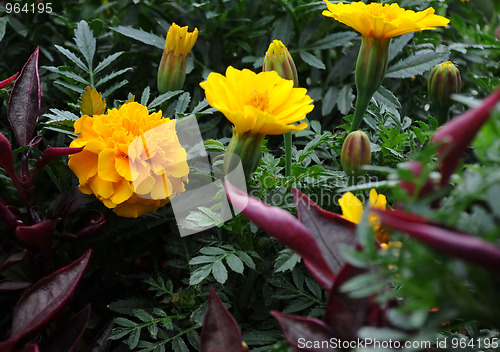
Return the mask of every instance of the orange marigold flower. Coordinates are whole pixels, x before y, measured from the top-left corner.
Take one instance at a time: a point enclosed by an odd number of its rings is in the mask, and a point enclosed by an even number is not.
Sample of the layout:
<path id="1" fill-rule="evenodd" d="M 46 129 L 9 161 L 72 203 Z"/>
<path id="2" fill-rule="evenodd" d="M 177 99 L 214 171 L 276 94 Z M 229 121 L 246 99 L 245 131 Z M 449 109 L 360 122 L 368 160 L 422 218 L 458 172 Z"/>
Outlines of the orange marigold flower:
<path id="1" fill-rule="evenodd" d="M 74 126 L 77 137 L 69 147 L 85 147 L 80 153 L 70 156 L 68 165 L 79 179 L 79 189 L 86 194 L 94 194 L 101 202 L 120 216 L 129 217 L 136 217 L 155 210 L 164 205 L 174 196 L 185 191 L 184 182 L 188 182 L 189 167 L 187 163 L 187 153 L 180 143 L 175 128 L 175 121 L 162 117 L 161 111 L 149 114 L 147 107 L 135 102 L 129 102 L 116 109 L 111 109 L 105 114 L 89 116 L 85 115 L 76 121 Z"/>

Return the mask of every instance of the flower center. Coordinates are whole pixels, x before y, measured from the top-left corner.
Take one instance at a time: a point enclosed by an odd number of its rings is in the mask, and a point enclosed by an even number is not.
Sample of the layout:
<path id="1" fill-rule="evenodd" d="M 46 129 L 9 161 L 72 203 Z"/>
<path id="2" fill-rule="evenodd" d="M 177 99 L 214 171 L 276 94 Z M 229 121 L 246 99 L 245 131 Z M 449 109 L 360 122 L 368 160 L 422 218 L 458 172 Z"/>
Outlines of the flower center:
<path id="1" fill-rule="evenodd" d="M 256 90 L 254 90 L 251 95 L 246 105 L 250 105 L 262 111 L 267 111 L 269 107 L 269 98 L 268 93 L 267 91 L 263 92 L 260 92 Z"/>

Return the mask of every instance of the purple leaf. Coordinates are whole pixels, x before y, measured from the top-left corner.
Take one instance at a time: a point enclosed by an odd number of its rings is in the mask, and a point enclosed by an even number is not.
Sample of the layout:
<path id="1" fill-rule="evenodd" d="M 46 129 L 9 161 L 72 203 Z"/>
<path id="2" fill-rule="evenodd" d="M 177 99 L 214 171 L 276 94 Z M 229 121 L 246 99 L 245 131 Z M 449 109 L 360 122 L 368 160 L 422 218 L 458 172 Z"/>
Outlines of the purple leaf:
<path id="1" fill-rule="evenodd" d="M 83 256 L 71 264 L 41 279 L 28 289 L 20 299 L 17 304 L 14 310 L 11 334 L 11 339 L 18 340 L 29 337 L 37 332 L 52 321 L 55 316 L 66 306 L 75 290 L 78 283 L 88 263 L 92 250 L 88 250 Z"/>
<path id="2" fill-rule="evenodd" d="M 18 239 L 25 243 L 29 245 L 37 248 L 43 251 L 51 245 L 52 238 L 55 227 L 53 220 L 49 219 L 38 223 L 33 225 L 27 225 L 17 226 L 15 230 L 15 234 Z"/>
<path id="3" fill-rule="evenodd" d="M 314 237 L 319 247 L 323 257 L 324 257 L 333 273 L 337 274 L 346 262 L 341 253 L 343 244 L 351 247 L 355 247 L 357 240 L 355 233 L 357 225 L 349 221 L 339 215 L 326 211 L 322 209 L 310 199 L 296 189 L 292 189 L 296 204 L 299 219 L 309 230 Z"/>
<path id="4" fill-rule="evenodd" d="M 0 267 L 0 272 L 4 271 L 5 270 L 11 266 L 17 264 L 27 258 L 28 252 L 26 249 L 12 249 Z"/>
<path id="5" fill-rule="evenodd" d="M 17 73 L 7 79 L 0 81 L 0 89 L 1 89 L 7 86 L 17 77 L 19 73 Z"/>
<path id="6" fill-rule="evenodd" d="M 26 346 L 19 352 L 40 352 L 40 349 L 38 345 L 34 344 L 31 344 Z"/>
<path id="7" fill-rule="evenodd" d="M 325 323 L 332 329 L 334 336 L 344 341 L 351 341 L 355 339 L 358 331 L 366 322 L 367 314 L 371 304 L 369 298 L 352 298 L 346 293 L 341 292 L 340 288 L 346 282 L 358 275 L 366 273 L 366 269 L 357 268 L 347 263 L 340 272 L 330 292 L 324 318 Z"/>
<path id="8" fill-rule="evenodd" d="M 40 82 L 38 68 L 39 49 L 38 46 L 26 63 L 14 85 L 11 93 L 7 111 L 7 117 L 10 123 L 16 139 L 20 146 L 27 145 L 33 136 L 39 116 L 41 104 L 41 99 Z"/>
<path id="9" fill-rule="evenodd" d="M 73 148 L 67 148 L 56 147 L 52 148 L 48 148 L 44 150 L 36 165 L 37 169 L 42 168 L 53 160 L 62 156 L 64 156 L 74 154 L 80 152 L 85 147 Z"/>
<path id="10" fill-rule="evenodd" d="M 31 282 L 19 281 L 1 280 L 0 283 L 0 292 L 7 292 L 20 290 L 24 289 L 28 287 L 32 284 Z"/>
<path id="11" fill-rule="evenodd" d="M 412 214 L 401 211 L 382 211 L 374 209 L 379 216 L 382 226 L 402 231 L 431 247 L 487 269 L 497 274 L 500 267 L 500 247 L 494 245 L 472 235 L 451 230 L 432 223 L 428 220 Z"/>
<path id="12" fill-rule="evenodd" d="M 200 346 L 202 352 L 243 352 L 242 338 L 239 326 L 234 318 L 225 307 L 213 288 L 210 288 L 210 292 L 208 302 L 208 307 L 204 321 L 202 331 L 200 337 Z"/>
<path id="13" fill-rule="evenodd" d="M 79 238 L 83 238 L 91 235 L 97 231 L 106 223 L 106 219 L 103 213 L 97 210 L 91 210 L 86 213 L 81 217 L 72 230 L 71 233 L 65 233 L 63 237 L 74 239 Z"/>
<path id="14" fill-rule="evenodd" d="M 21 215 L 18 208 L 12 205 L 9 205 L 3 201 L 0 197 L 0 216 L 5 220 L 6 224 L 12 228 L 16 228 L 18 226 L 23 225 L 23 223 L 21 219 L 20 220 Z"/>
<path id="15" fill-rule="evenodd" d="M 308 318 L 291 315 L 274 311 L 270 313 L 277 319 L 281 326 L 284 333 L 284 337 L 289 343 L 302 351 L 315 352 L 330 352 L 341 351 L 334 348 L 328 344 L 334 336 L 328 326 L 323 321 L 313 318 Z M 315 346 L 313 342 L 323 342 L 324 340 L 328 346 Z"/>
<path id="16" fill-rule="evenodd" d="M 400 184 L 402 188 L 406 190 L 407 194 L 411 197 L 415 197 L 418 199 L 420 199 L 426 195 L 433 192 L 435 190 L 435 186 L 431 179 L 427 179 L 421 187 L 417 189 L 418 184 L 417 183 L 421 177 L 422 171 L 422 163 L 413 160 L 406 163 L 406 167 L 411 171 L 413 177 L 412 181 L 400 180 Z M 419 192 L 416 194 L 414 193 Z"/>
<path id="17" fill-rule="evenodd" d="M 78 345 L 88 324 L 91 311 L 90 304 L 86 306 L 67 321 L 64 324 L 56 333 L 54 333 L 43 347 L 43 352 L 58 352 L 62 351 L 67 352 L 73 352 Z"/>
<path id="18" fill-rule="evenodd" d="M 4 135 L 0 131 L 0 167 L 2 167 L 10 178 L 18 177 L 17 176 L 14 169 L 14 161 L 11 144 Z"/>
<path id="19" fill-rule="evenodd" d="M 225 184 L 227 195 L 233 206 L 253 222 L 302 257 L 305 263 L 318 282 L 326 288 L 330 288 L 333 283 L 335 276 L 328 263 L 321 254 L 322 253 L 314 237 L 304 224 L 288 212 L 280 208 L 271 206 L 251 197 L 237 189 L 226 181 Z"/>
<path id="20" fill-rule="evenodd" d="M 482 103 L 478 106 L 470 109 L 449 121 L 437 130 L 432 139 L 433 143 L 439 145 L 438 153 L 441 158 L 440 165 L 441 178 L 440 185 L 445 186 L 449 183 L 449 179 L 458 166 L 462 155 L 482 126 L 488 119 L 492 110 L 500 99 L 500 86 L 496 91 L 484 99 Z"/>

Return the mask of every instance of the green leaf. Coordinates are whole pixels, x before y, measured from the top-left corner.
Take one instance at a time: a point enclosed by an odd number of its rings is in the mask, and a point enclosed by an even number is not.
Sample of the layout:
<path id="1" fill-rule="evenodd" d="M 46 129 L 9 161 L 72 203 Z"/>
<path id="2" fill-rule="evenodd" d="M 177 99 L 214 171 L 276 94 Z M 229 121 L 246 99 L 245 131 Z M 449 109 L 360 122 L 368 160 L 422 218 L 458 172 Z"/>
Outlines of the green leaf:
<path id="1" fill-rule="evenodd" d="M 312 54 L 308 52 L 304 51 L 300 51 L 300 56 L 304 62 L 305 62 L 311 66 L 320 69 L 325 69 L 326 67 L 322 61 L 319 58 Z"/>
<path id="2" fill-rule="evenodd" d="M 233 253 L 230 254 L 230 255 L 226 257 L 226 261 L 228 265 L 231 269 L 232 270 L 237 273 L 242 274 L 244 270 L 244 266 L 242 261 Z"/>
<path id="3" fill-rule="evenodd" d="M 213 256 L 200 256 L 193 258 L 189 261 L 189 265 L 194 265 L 208 263 L 212 263 L 218 260 L 221 257 Z"/>
<path id="4" fill-rule="evenodd" d="M 212 269 L 213 264 L 208 264 L 206 265 L 201 267 L 197 269 L 191 274 L 189 283 L 190 285 L 194 285 L 198 284 L 204 280 L 210 273 Z"/>
<path id="5" fill-rule="evenodd" d="M 228 276 L 228 273 L 226 268 L 222 262 L 222 260 L 219 260 L 214 263 L 212 267 L 212 273 L 214 277 L 220 284 L 224 284 L 227 280 Z"/>
<path id="6" fill-rule="evenodd" d="M 123 51 L 122 51 L 111 54 L 98 64 L 94 71 L 94 74 L 98 73 L 102 70 L 108 66 L 113 62 L 120 56 L 123 54 Z"/>
<path id="7" fill-rule="evenodd" d="M 147 32 L 141 29 L 136 29 L 131 27 L 119 26 L 117 27 L 111 27 L 112 30 L 128 37 L 142 42 L 149 45 L 156 47 L 160 49 L 164 49 L 165 42 L 165 38 L 156 35 L 152 33 Z"/>
<path id="8" fill-rule="evenodd" d="M 200 249 L 200 253 L 207 255 L 223 255 L 227 254 L 227 253 L 224 249 L 216 247 L 202 247 L 204 248 Z"/>
<path id="9" fill-rule="evenodd" d="M 437 64 L 444 62 L 448 60 L 449 52 L 432 52 L 428 52 L 421 54 L 417 54 L 409 57 L 399 62 L 392 66 L 387 69 L 386 78 L 408 78 L 413 77 L 433 68 Z"/>
<path id="10" fill-rule="evenodd" d="M 147 106 L 148 100 L 149 102 L 150 92 L 150 88 L 148 85 L 143 91 L 141 97 L 140 105 L 141 104 Z"/>
<path id="11" fill-rule="evenodd" d="M 235 252 L 238 256 L 247 266 L 248 267 L 252 269 L 255 269 L 255 264 L 253 260 L 247 253 L 242 251 Z"/>
<path id="12" fill-rule="evenodd" d="M 64 48 L 58 45 L 54 45 L 60 52 L 73 62 L 80 68 L 85 71 L 88 72 L 88 67 L 73 53 L 67 49 Z"/>
<path id="13" fill-rule="evenodd" d="M 427 137 L 423 131 L 419 128 L 416 126 L 412 126 L 412 128 L 417 138 L 422 144 L 426 142 L 427 141 Z"/>
<path id="14" fill-rule="evenodd" d="M 330 49 L 336 47 L 341 46 L 348 42 L 357 37 L 357 35 L 354 31 L 345 32 L 339 32 L 330 34 L 315 42 L 311 45 L 303 48 L 305 50 L 319 50 Z"/>
<path id="15" fill-rule="evenodd" d="M 8 22 L 8 17 L 6 16 L 0 18 L 0 42 L 1 42 L 5 34 L 7 22 Z"/>
<path id="16" fill-rule="evenodd" d="M 76 44 L 80 51 L 83 55 L 87 62 L 90 69 L 92 66 L 93 58 L 95 54 L 96 48 L 96 40 L 86 21 L 83 20 L 78 23 L 78 27 L 74 30 L 75 36 L 75 40 Z"/>
<path id="17" fill-rule="evenodd" d="M 388 62 L 392 61 L 406 46 L 413 37 L 415 33 L 409 33 L 396 37 L 398 38 L 393 38 L 393 39 L 389 47 Z"/>
<path id="18" fill-rule="evenodd" d="M 81 87 L 76 86 L 72 84 L 70 84 L 64 81 L 56 81 L 53 83 L 64 87 L 74 91 L 80 94 L 82 93 L 84 89 Z"/>
<path id="19" fill-rule="evenodd" d="M 175 113 L 184 113 L 188 107 L 191 99 L 190 95 L 188 92 L 184 92 L 178 99 L 178 100 L 175 111 L 177 112 Z"/>
<path id="20" fill-rule="evenodd" d="M 341 114 L 345 115 L 350 111 L 353 100 L 352 87 L 348 85 L 344 85 L 341 89 L 338 94 L 336 103 Z"/>
<path id="21" fill-rule="evenodd" d="M 179 94 L 183 92 L 182 90 L 178 90 L 176 91 L 170 91 L 163 94 L 162 94 L 154 99 L 153 100 L 148 106 L 148 109 L 151 109 L 155 107 L 160 105 L 166 101 Z"/>
<path id="22" fill-rule="evenodd" d="M 131 327 L 132 328 L 138 325 L 134 322 L 128 319 L 122 317 L 118 317 L 114 319 L 114 321 L 115 323 L 121 326 L 127 327 Z"/>
<path id="23" fill-rule="evenodd" d="M 179 337 L 176 337 L 172 342 L 172 348 L 174 351 L 175 352 L 189 352 L 189 349 L 183 340 Z"/>
<path id="24" fill-rule="evenodd" d="M 112 74 L 107 75 L 99 80 L 95 85 L 95 87 L 98 87 L 103 84 L 127 72 L 132 70 L 133 69 L 129 67 L 129 68 L 122 69 L 118 71 L 114 72 L 110 73 Z"/>
<path id="25" fill-rule="evenodd" d="M 283 313 L 291 314 L 292 313 L 296 313 L 300 311 L 302 311 L 310 307 L 316 303 L 316 302 L 308 298 L 300 298 L 288 306 L 283 310 Z"/>
<path id="26" fill-rule="evenodd" d="M 107 97 L 108 96 L 118 89 L 122 87 L 128 83 L 128 80 L 124 80 L 115 84 L 109 88 L 103 93 L 102 92 L 103 97 Z"/>
<path id="27" fill-rule="evenodd" d="M 50 66 L 45 66 L 46 69 L 52 72 L 56 73 L 60 75 L 74 80 L 87 86 L 91 85 L 90 84 L 87 80 L 76 74 L 70 71 L 64 70 L 62 70 L 56 67 Z"/>
<path id="28" fill-rule="evenodd" d="M 148 332 L 153 340 L 157 338 L 158 331 L 158 327 L 156 323 L 154 323 L 148 326 Z"/>
<path id="29" fill-rule="evenodd" d="M 49 109 L 50 113 L 43 114 L 43 116 L 51 120 L 45 123 L 52 123 L 58 121 L 76 121 L 79 117 L 73 113 L 69 111 L 65 111 L 53 108 Z"/>
<path id="30" fill-rule="evenodd" d="M 280 272 L 284 272 L 288 270 L 292 270 L 301 259 L 301 257 L 291 250 L 287 248 L 281 251 L 274 265 L 276 273 Z"/>
<path id="31" fill-rule="evenodd" d="M 324 95 L 322 99 L 322 107 L 321 112 L 323 116 L 327 115 L 332 111 L 335 106 L 337 102 L 337 97 L 339 92 L 337 88 L 335 87 L 330 87 Z"/>
<path id="32" fill-rule="evenodd" d="M 143 322 L 149 322 L 155 319 L 148 313 L 142 309 L 137 309 L 135 310 L 134 311 L 134 316 L 136 317 Z"/>
<path id="33" fill-rule="evenodd" d="M 133 331 L 129 337 L 128 342 L 127 344 L 132 351 L 138 344 L 140 339 L 140 335 L 141 329 L 138 328 L 138 329 L 133 330 Z"/>

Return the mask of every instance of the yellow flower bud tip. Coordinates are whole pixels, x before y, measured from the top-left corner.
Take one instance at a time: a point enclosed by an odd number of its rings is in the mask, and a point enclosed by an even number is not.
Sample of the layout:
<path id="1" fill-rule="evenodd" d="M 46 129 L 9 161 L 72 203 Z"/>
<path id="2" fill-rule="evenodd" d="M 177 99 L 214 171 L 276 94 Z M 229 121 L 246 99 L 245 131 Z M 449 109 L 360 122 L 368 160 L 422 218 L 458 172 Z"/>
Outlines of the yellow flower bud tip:
<path id="1" fill-rule="evenodd" d="M 294 81 L 294 87 L 298 87 L 298 76 L 295 64 L 289 52 L 284 44 L 279 40 L 275 39 L 269 46 L 268 50 L 265 56 L 263 66 L 263 71 L 276 71 L 282 78 Z"/>
<path id="2" fill-rule="evenodd" d="M 188 26 L 181 27 L 174 23 L 173 22 L 168 31 L 165 43 L 165 52 L 172 51 L 176 55 L 181 55 L 184 57 L 186 57 L 192 49 L 198 37 L 198 30 L 196 27 L 193 32 L 188 32 Z"/>
<path id="3" fill-rule="evenodd" d="M 451 61 L 447 61 L 447 62 L 437 65 L 430 72 L 427 85 L 428 90 L 428 94 L 439 116 L 438 117 L 441 123 L 444 123 L 448 118 L 448 111 L 452 104 L 452 102 L 450 98 L 451 94 L 459 94 L 461 87 L 461 78 L 459 70 Z"/>

